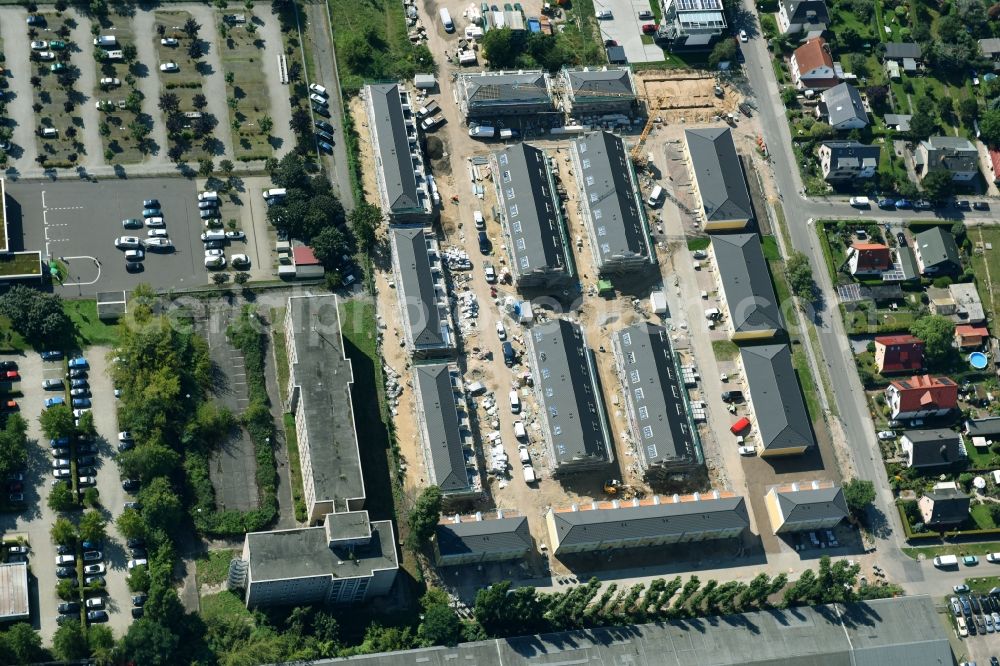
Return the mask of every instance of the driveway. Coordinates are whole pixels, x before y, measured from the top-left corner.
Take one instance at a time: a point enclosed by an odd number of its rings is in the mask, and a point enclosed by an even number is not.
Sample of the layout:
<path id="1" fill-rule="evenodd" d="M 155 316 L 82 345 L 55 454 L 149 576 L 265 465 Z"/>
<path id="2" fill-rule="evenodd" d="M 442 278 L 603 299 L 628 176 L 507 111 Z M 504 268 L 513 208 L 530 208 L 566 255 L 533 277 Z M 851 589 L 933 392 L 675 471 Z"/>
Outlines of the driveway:
<path id="1" fill-rule="evenodd" d="M 37 149 L 34 132 L 36 125 L 36 118 L 32 109 L 33 95 L 31 83 L 30 48 L 30 40 L 26 23 L 27 12 L 23 7 L 13 6 L 0 7 L 0 36 L 3 40 L 8 82 L 9 86 L 6 90 L 8 122 L 13 125 L 13 143 L 16 149 L 11 156 L 17 158 L 16 162 L 23 169 L 36 166 Z"/>
<path id="2" fill-rule="evenodd" d="M 281 83 L 276 60 L 283 50 L 279 18 L 273 10 L 264 16 L 256 15 L 255 20 L 262 21 L 262 25 L 258 25 L 258 37 L 263 40 L 266 49 L 261 63 L 267 84 L 267 91 L 270 103 L 270 115 L 273 121 L 271 135 L 279 140 L 280 144 L 275 150 L 274 156 L 278 159 L 295 147 L 295 137 L 290 125 L 291 117 L 290 93 L 289 86 Z M 263 14 L 266 5 L 258 5 L 255 9 Z"/>
<path id="3" fill-rule="evenodd" d="M 642 24 L 655 24 L 655 19 L 641 20 L 637 17 L 640 11 L 651 11 L 649 0 L 595 0 L 594 5 L 595 11 L 611 10 L 613 18 L 597 21 L 602 41 L 613 40 L 623 47 L 628 61 L 632 63 L 657 62 L 664 60 L 663 50 L 654 44 L 643 44 L 642 39 Z"/>
<path id="4" fill-rule="evenodd" d="M 158 108 L 160 94 L 159 65 L 155 42 L 158 38 L 155 31 L 155 15 L 153 11 L 137 11 L 133 18 L 133 27 L 137 52 L 137 59 L 144 71 L 143 75 L 137 77 L 139 91 L 143 93 L 142 113 L 152 119 L 152 132 L 149 136 L 149 142 L 155 146 L 147 158 L 147 162 L 165 165 L 169 164 L 167 153 L 168 147 L 165 123 Z"/>
<path id="5" fill-rule="evenodd" d="M 81 163 L 86 168 L 103 166 L 105 162 L 101 139 L 98 129 L 100 123 L 99 112 L 95 106 L 93 94 L 97 84 L 97 64 L 94 59 L 90 19 L 76 12 L 72 12 L 77 25 L 71 30 L 70 39 L 77 44 L 77 49 L 71 53 L 71 62 L 79 71 L 80 75 L 74 87 L 80 95 L 81 103 L 78 112 L 83 121 L 83 126 L 78 135 L 84 146 L 85 158 Z"/>
<path id="6" fill-rule="evenodd" d="M 182 9 L 189 12 L 202 27 L 200 36 L 208 45 L 207 52 L 202 59 L 204 70 L 208 72 L 202 79 L 202 91 L 208 101 L 207 109 L 218 121 L 213 133 L 215 138 L 223 143 L 225 156 L 233 159 L 234 154 L 229 111 L 227 104 L 228 94 L 224 76 L 224 72 L 219 51 L 220 43 L 217 31 L 218 20 L 215 12 L 211 6 L 199 5 L 177 5 L 175 9 Z"/>

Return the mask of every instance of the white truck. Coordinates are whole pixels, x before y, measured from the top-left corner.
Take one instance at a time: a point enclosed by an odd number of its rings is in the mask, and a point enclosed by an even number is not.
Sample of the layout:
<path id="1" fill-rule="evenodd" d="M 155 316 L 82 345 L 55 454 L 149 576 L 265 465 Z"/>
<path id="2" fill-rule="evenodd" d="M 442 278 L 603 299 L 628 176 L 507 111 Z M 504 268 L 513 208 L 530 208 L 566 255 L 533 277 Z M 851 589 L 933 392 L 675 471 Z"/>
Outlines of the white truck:
<path id="1" fill-rule="evenodd" d="M 959 561 L 957 555 L 944 555 L 940 556 L 936 556 L 933 560 L 934 566 L 939 568 L 958 567 Z"/>
<path id="2" fill-rule="evenodd" d="M 532 466 L 530 465 L 524 465 L 522 469 L 524 481 L 528 484 L 532 484 L 537 482 L 537 477 Z"/>
<path id="3" fill-rule="evenodd" d="M 453 21 L 447 8 L 441 8 L 439 13 L 445 32 L 450 33 L 455 32 L 455 26 Z"/>

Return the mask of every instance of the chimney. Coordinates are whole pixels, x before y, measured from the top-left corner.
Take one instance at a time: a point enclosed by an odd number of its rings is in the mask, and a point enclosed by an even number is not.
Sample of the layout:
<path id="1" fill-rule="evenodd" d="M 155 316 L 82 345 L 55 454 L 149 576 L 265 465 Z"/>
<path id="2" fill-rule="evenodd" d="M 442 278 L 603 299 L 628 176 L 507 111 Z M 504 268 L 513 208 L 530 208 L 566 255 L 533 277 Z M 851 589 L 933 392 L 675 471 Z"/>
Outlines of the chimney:
<path id="1" fill-rule="evenodd" d="M 947 458 L 947 446 L 943 443 L 940 448 L 940 454 L 943 459 Z"/>

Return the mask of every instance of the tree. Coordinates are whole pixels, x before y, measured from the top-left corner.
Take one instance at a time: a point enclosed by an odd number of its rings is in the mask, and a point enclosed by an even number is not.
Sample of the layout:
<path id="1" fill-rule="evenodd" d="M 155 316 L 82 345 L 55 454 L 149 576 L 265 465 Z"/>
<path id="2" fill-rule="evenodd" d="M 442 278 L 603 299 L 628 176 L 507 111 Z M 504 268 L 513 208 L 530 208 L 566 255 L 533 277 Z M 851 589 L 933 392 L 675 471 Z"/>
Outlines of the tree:
<path id="1" fill-rule="evenodd" d="M 187 49 L 188 56 L 193 60 L 199 60 L 204 54 L 203 46 L 201 41 L 197 39 L 194 39 L 189 42 Z"/>
<path id="2" fill-rule="evenodd" d="M 343 233 L 335 227 L 330 226 L 323 229 L 311 239 L 310 246 L 313 250 L 316 257 L 327 269 L 332 268 L 339 262 L 340 257 L 351 252 L 347 239 Z"/>
<path id="3" fill-rule="evenodd" d="M 180 526 L 184 518 L 184 510 L 178 495 L 167 478 L 163 477 L 158 477 L 143 486 L 139 493 L 139 498 L 145 523 L 152 529 L 161 529 L 168 533 L 176 531 Z"/>
<path id="4" fill-rule="evenodd" d="M 69 484 L 65 483 L 59 483 L 51 489 L 47 502 L 50 509 L 59 512 L 65 512 L 77 508 L 76 498 Z"/>
<path id="5" fill-rule="evenodd" d="M 868 507 L 873 504 L 876 498 L 876 493 L 874 485 L 871 481 L 858 479 L 852 479 L 843 485 L 844 498 L 851 513 L 855 518 L 859 518 L 863 516 Z"/>
<path id="6" fill-rule="evenodd" d="M 949 358 L 952 352 L 952 346 L 955 324 L 949 319 L 940 315 L 929 315 L 917 319 L 910 327 L 910 333 L 924 342 L 924 355 L 929 366 L 937 366 Z"/>
<path id="7" fill-rule="evenodd" d="M 377 236 L 377 232 L 382 222 L 382 212 L 378 207 L 366 202 L 362 202 L 351 211 L 348 219 L 351 230 L 358 244 L 358 249 L 366 254 L 370 254 L 374 248 Z"/>
<path id="8" fill-rule="evenodd" d="M 196 93 L 192 98 L 192 104 L 196 110 L 200 111 L 207 107 L 207 99 L 205 95 L 201 93 Z"/>
<path id="9" fill-rule="evenodd" d="M 269 136 L 274 124 L 273 119 L 269 115 L 265 115 L 259 119 L 259 128 L 262 135 Z"/>
<path id="10" fill-rule="evenodd" d="M 455 612 L 449 605 L 436 603 L 425 610 L 423 619 L 419 625 L 417 634 L 426 646 L 440 645 L 455 646 L 462 638 L 462 624 Z"/>
<path id="11" fill-rule="evenodd" d="M 868 68 L 865 55 L 861 53 L 850 53 L 847 58 L 847 63 L 852 73 L 856 75 L 860 78 L 868 76 Z"/>
<path id="12" fill-rule="evenodd" d="M 954 184 L 951 173 L 946 169 L 940 168 L 938 169 L 933 169 L 921 180 L 921 185 L 927 198 L 933 201 L 942 201 L 948 198 L 952 195 L 954 188 Z"/>
<path id="13" fill-rule="evenodd" d="M 782 101 L 786 107 L 795 104 L 797 99 L 797 90 L 791 86 L 782 87 L 781 93 L 780 93 Z"/>
<path id="14" fill-rule="evenodd" d="M 220 160 L 219 168 L 222 173 L 228 178 L 230 178 L 235 168 L 234 164 L 231 160 L 227 159 Z"/>
<path id="15" fill-rule="evenodd" d="M 178 647 L 179 637 L 158 621 L 145 618 L 141 618 L 131 624 L 126 635 L 122 637 L 118 648 L 122 656 L 133 663 L 154 666 L 169 666 L 175 663 L 175 652 Z"/>
<path id="16" fill-rule="evenodd" d="M 270 174 L 275 185 L 283 188 L 309 190 L 309 178 L 304 160 L 299 156 L 292 153 L 288 153 L 280 159 L 274 170 Z M 307 125 L 306 132 L 310 132 L 312 126 L 307 112 L 306 114 Z"/>
<path id="17" fill-rule="evenodd" d="M 910 124 L 910 134 L 916 139 L 925 139 L 937 131 L 937 123 L 931 115 L 918 113 L 912 117 Z"/>
<path id="18" fill-rule="evenodd" d="M 90 656 L 90 647 L 87 640 L 87 635 L 79 621 L 73 619 L 58 627 L 53 637 L 53 649 L 56 656 L 65 661 L 80 660 Z"/>
<path id="19" fill-rule="evenodd" d="M 1000 145 L 1000 109 L 992 109 L 985 112 L 979 120 L 980 130 L 981 134 L 980 138 L 989 145 L 995 147 Z"/>
<path id="20" fill-rule="evenodd" d="M 127 584 L 131 592 L 148 592 L 150 585 L 150 581 L 148 569 L 144 567 L 137 567 L 130 572 L 127 579 Z"/>
<path id="21" fill-rule="evenodd" d="M 0 637 L 0 653 L 7 653 L 3 655 L 8 659 L 7 663 L 28 664 L 44 660 L 45 653 L 41 647 L 41 637 L 30 625 L 24 622 L 18 622 L 7 629 Z"/>
<path id="22" fill-rule="evenodd" d="M 124 510 L 117 519 L 116 524 L 123 537 L 127 539 L 145 538 L 147 531 L 146 524 L 139 512 L 134 509 L 129 508 Z"/>
<path id="23" fill-rule="evenodd" d="M 214 161 L 209 158 L 203 158 L 199 160 L 199 175 L 206 178 L 211 175 L 215 168 Z"/>
<path id="24" fill-rule="evenodd" d="M 114 635 L 109 627 L 95 624 L 87 628 L 87 639 L 91 653 L 91 657 L 99 664 L 107 664 L 112 663 L 111 657 L 115 646 L 115 642 Z"/>
<path id="25" fill-rule="evenodd" d="M 11 472 L 24 468 L 27 462 L 27 454 L 28 450 L 27 433 L 28 427 L 26 421 L 20 414 L 15 413 L 8 415 L 6 424 L 0 432 L 0 475 L 5 476 Z"/>
<path id="26" fill-rule="evenodd" d="M 62 404 L 48 408 L 41 412 L 39 419 L 41 429 L 46 438 L 50 439 L 71 438 L 75 433 L 75 427 L 74 417 L 71 409 L 68 405 Z"/>
<path id="27" fill-rule="evenodd" d="M 61 336 L 68 335 L 72 328 L 72 323 L 63 310 L 62 299 L 57 295 L 44 293 L 23 285 L 15 285 L 0 297 L 0 314 L 10 319 L 12 328 L 27 339 L 43 343 L 52 342 Z"/>
<path id="28" fill-rule="evenodd" d="M 76 527 L 67 518 L 60 517 L 55 520 L 50 530 L 50 535 L 54 543 L 61 545 L 72 545 L 77 541 L 78 537 Z"/>
<path id="29" fill-rule="evenodd" d="M 184 24 L 183 29 L 188 38 L 194 39 L 198 34 L 201 28 L 200 24 L 192 17 L 189 17 Z"/>
<path id="30" fill-rule="evenodd" d="M 735 38 L 724 38 L 717 43 L 709 55 L 708 62 L 709 66 L 713 69 L 717 69 L 720 63 L 733 61 L 736 57 L 738 48 Z"/>
<path id="31" fill-rule="evenodd" d="M 429 541 L 440 518 L 442 502 L 442 494 L 439 486 L 433 485 L 424 489 L 419 496 L 409 514 L 408 519 L 410 531 L 407 540 L 407 545 L 413 550 L 419 550 Z"/>
<path id="32" fill-rule="evenodd" d="M 131 63 L 135 61 L 137 57 L 137 48 L 134 43 L 129 42 L 122 46 L 122 55 L 126 63 Z"/>
<path id="33" fill-rule="evenodd" d="M 795 250 L 788 259 L 785 267 L 789 283 L 796 296 L 806 302 L 811 302 L 815 299 L 816 287 L 813 276 L 812 268 L 806 255 Z"/>
<path id="34" fill-rule="evenodd" d="M 543 614 L 544 610 L 533 587 L 523 587 L 510 591 L 510 581 L 501 581 L 477 592 L 474 607 L 474 616 L 488 636 L 497 637 L 508 636 L 515 632 L 534 633 L 544 625 Z"/>
<path id="35" fill-rule="evenodd" d="M 92 411 L 86 411 L 79 419 L 79 425 L 76 426 L 77 433 L 80 437 L 91 439 L 97 437 L 97 432 Z"/>
<path id="36" fill-rule="evenodd" d="M 974 122 L 979 115 L 979 105 L 976 98 L 970 96 L 960 100 L 957 105 L 959 118 L 966 126 L 971 128 Z"/>
<path id="37" fill-rule="evenodd" d="M 168 115 L 174 114 L 179 112 L 180 104 L 179 98 L 177 94 L 171 92 L 167 92 L 160 95 L 158 107 Z"/>
<path id="38" fill-rule="evenodd" d="M 86 541 L 100 542 L 106 539 L 106 528 L 107 522 L 103 515 L 97 510 L 89 510 L 84 513 L 79 522 L 79 532 L 80 538 Z"/>

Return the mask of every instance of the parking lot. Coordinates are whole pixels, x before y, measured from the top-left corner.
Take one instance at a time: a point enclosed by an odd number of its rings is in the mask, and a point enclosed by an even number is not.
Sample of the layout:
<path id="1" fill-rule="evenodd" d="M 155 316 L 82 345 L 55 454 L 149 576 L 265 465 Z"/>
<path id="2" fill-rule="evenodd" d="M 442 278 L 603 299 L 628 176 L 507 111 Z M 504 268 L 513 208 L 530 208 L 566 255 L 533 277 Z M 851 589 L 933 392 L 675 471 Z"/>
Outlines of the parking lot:
<path id="1" fill-rule="evenodd" d="M 131 289 L 141 283 L 180 289 L 207 285 L 210 277 L 203 264 L 203 247 L 199 237 L 204 228 L 197 207 L 197 187 L 194 181 L 176 178 L 159 178 L 133 181 L 120 181 L 37 183 L 7 182 L 7 211 L 12 249 L 36 249 L 65 265 L 67 273 L 62 285 L 56 289 L 65 296 L 91 296 L 101 291 Z M 114 239 L 124 235 L 146 237 L 147 229 L 123 229 L 122 220 L 129 218 L 142 219 L 142 200 L 156 198 L 161 204 L 166 230 L 174 246 L 173 252 L 146 252 L 142 272 L 128 273 L 122 250 L 115 248 Z M 270 249 L 266 238 L 261 248 L 256 247 L 255 228 L 267 234 L 266 222 L 254 223 L 253 215 L 264 216 L 262 199 L 256 207 L 250 201 L 260 193 L 248 192 L 236 196 L 244 205 L 225 210 L 226 220 L 235 219 L 247 233 L 247 242 L 232 242 L 226 249 L 226 254 L 245 253 L 251 258 L 253 278 L 266 277 L 270 271 Z"/>
<path id="2" fill-rule="evenodd" d="M 595 11 L 610 10 L 613 18 L 598 20 L 602 40 L 614 40 L 623 48 L 630 63 L 657 62 L 664 60 L 663 50 L 653 43 L 643 44 L 642 24 L 655 24 L 654 18 L 643 20 L 638 19 L 639 12 L 650 10 L 650 0 L 595 0 L 594 5 Z"/>

